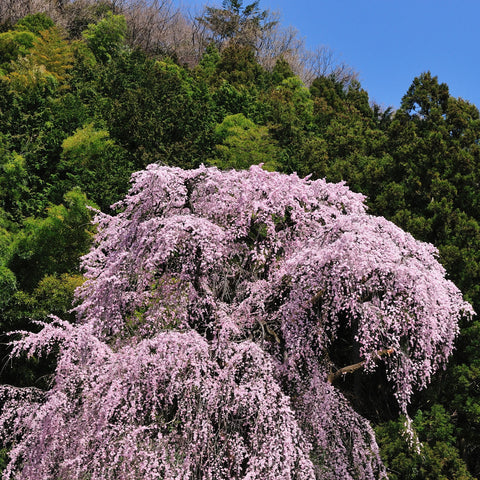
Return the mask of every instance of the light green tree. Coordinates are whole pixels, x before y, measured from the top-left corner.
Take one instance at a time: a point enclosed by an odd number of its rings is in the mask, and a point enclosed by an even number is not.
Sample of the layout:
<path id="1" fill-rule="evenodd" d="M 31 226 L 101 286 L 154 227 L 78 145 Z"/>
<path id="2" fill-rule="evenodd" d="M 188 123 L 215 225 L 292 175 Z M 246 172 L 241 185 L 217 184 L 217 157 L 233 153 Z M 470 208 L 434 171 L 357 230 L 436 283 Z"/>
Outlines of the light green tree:
<path id="1" fill-rule="evenodd" d="M 82 34 L 89 47 L 95 55 L 97 59 L 103 62 L 107 62 L 120 53 L 126 46 L 125 40 L 127 31 L 127 24 L 124 16 L 120 15 L 114 15 L 110 12 L 107 12 L 107 15 L 96 24 L 89 24 L 87 28 Z"/>
<path id="2" fill-rule="evenodd" d="M 224 120 L 215 127 L 215 134 L 219 142 L 216 146 L 216 157 L 210 161 L 210 163 L 224 169 L 232 168 L 237 169 L 244 169 L 254 164 L 263 164 L 264 168 L 268 170 L 274 170 L 278 168 L 281 155 L 281 150 L 276 142 L 270 135 L 267 127 L 258 125 L 253 122 L 240 113 L 240 114 L 226 116 Z"/>
<path id="3" fill-rule="evenodd" d="M 57 188 L 65 192 L 75 187 L 79 188 L 104 211 L 109 209 L 110 205 L 116 202 L 126 193 L 133 167 L 127 157 L 126 152 L 111 139 L 108 131 L 96 128 L 92 122 L 78 129 L 69 137 L 63 140 L 61 158 L 59 164 L 59 170 L 62 180 L 57 184 Z"/>
<path id="4" fill-rule="evenodd" d="M 47 216 L 43 218 L 29 218 L 25 220 L 23 229 L 16 236 L 14 248 L 14 254 L 7 266 L 14 272 L 21 288 L 28 291 L 32 291 L 44 275 L 60 275 L 64 273 L 74 273 L 79 271 L 79 258 L 88 251 L 92 241 L 93 229 L 91 222 L 93 213 L 88 209 L 89 203 L 85 195 L 78 189 L 74 189 L 65 195 L 63 204 L 52 206 L 47 210 Z"/>
<path id="5" fill-rule="evenodd" d="M 52 88 L 60 87 L 68 89 L 69 71 L 73 66 L 74 57 L 71 45 L 64 39 L 59 31 L 55 26 L 49 29 L 41 31 L 38 36 L 34 38 L 32 46 L 24 56 L 20 56 L 10 64 L 10 72 L 4 77 L 10 84 L 13 90 L 20 93 L 28 92 L 36 87 L 49 86 Z"/>

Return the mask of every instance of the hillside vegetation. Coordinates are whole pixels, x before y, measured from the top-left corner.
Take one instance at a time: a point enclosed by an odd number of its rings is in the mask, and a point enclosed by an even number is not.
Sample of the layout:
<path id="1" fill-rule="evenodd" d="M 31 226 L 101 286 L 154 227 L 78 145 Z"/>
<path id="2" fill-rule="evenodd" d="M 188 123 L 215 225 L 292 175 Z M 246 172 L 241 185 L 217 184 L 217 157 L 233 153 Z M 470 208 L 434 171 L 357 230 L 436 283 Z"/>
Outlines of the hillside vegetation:
<path id="1" fill-rule="evenodd" d="M 241 170 L 260 163 L 267 170 L 336 182 L 345 181 L 351 190 L 365 194 L 369 213 L 387 218 L 419 240 L 435 244 L 448 275 L 476 311 L 480 311 L 480 116 L 476 105 L 450 95 L 448 87 L 431 72 L 420 73 L 407 88 L 398 110 L 384 110 L 371 102 L 352 68 L 335 62 L 334 54 L 325 48 L 309 53 L 292 29 L 285 28 L 257 3 L 229 0 L 219 8 L 207 7 L 195 17 L 175 9 L 170 1 L 90 1 L 86 0 L 25 2 L 3 1 L 0 10 L 0 271 L 1 382 L 6 384 L 49 388 L 55 358 L 8 360 L 8 332 L 23 330 L 38 331 L 37 321 L 45 321 L 50 313 L 73 322 L 74 290 L 84 282 L 79 258 L 90 250 L 95 232 L 92 207 L 111 214 L 110 206 L 126 195 L 131 174 L 153 164 L 194 170 L 202 165 Z M 423 447 L 420 453 L 410 446 L 398 408 L 381 372 L 368 375 L 359 369 L 339 386 L 358 412 L 374 425 L 380 452 L 390 479 L 470 479 L 480 477 L 480 323 L 475 320 L 461 323 L 455 350 L 446 369 L 436 374 L 430 386 L 413 397 L 408 411 Z M 336 345 L 339 360 L 353 359 L 347 334 Z"/>

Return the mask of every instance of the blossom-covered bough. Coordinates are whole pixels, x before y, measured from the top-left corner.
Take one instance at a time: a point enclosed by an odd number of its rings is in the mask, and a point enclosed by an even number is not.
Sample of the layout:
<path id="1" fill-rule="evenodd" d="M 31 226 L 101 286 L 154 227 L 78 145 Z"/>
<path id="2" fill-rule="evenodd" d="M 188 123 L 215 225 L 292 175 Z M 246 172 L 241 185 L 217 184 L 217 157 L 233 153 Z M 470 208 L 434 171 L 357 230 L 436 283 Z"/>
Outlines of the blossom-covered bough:
<path id="1" fill-rule="evenodd" d="M 366 215 L 362 195 L 352 193 L 346 186 L 268 172 L 256 167 L 241 172 L 204 168 L 189 171 L 153 165 L 133 176 L 133 186 L 114 216 L 99 213 L 96 245 L 82 260 L 87 280 L 78 292 L 77 325 L 54 319 L 39 333 L 27 335 L 14 346 L 14 354 L 60 351 L 52 389 L 43 392 L 2 387 L 4 404 L 0 418 L 0 433 L 10 450 L 10 461 L 4 473 L 4 479 L 185 479 L 272 479 L 378 479 L 386 476 L 370 424 L 356 412 L 335 385 L 339 377 L 360 367 L 371 372 L 382 362 L 402 413 L 406 412 L 413 390 L 423 388 L 451 353 L 460 316 L 473 313 L 436 259 L 434 247 L 417 241 L 385 219 Z M 331 360 L 336 339 L 347 328 L 353 331 L 358 357 L 349 365 L 333 365 Z"/>

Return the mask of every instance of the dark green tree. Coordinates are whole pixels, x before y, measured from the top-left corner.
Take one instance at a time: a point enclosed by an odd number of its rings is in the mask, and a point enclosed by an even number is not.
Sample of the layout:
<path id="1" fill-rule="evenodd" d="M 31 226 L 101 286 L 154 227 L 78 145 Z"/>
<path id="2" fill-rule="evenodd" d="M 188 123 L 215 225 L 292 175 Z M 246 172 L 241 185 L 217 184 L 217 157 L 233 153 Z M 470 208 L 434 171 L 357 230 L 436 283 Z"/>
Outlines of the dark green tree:
<path id="1" fill-rule="evenodd" d="M 216 44 L 218 48 L 235 45 L 255 49 L 257 43 L 261 37 L 263 32 L 270 30 L 275 26 L 277 22 L 270 19 L 268 10 L 262 11 L 259 7 L 259 0 L 245 6 L 243 0 L 222 0 L 222 8 L 214 7 L 206 7 L 205 11 L 202 16 L 198 19 L 208 30 L 210 34 L 210 40 Z"/>
<path id="2" fill-rule="evenodd" d="M 249 47 L 234 45 L 230 45 L 223 50 L 220 58 L 216 66 L 215 77 L 219 80 L 223 79 L 227 81 L 238 88 L 246 87 L 257 88 L 261 86 L 265 73 L 264 69 L 260 66 L 256 59 L 253 51 Z"/>
<path id="3" fill-rule="evenodd" d="M 480 307 L 480 199 L 478 190 L 480 166 L 480 118 L 478 109 L 468 102 L 450 96 L 448 86 L 427 72 L 415 79 L 402 100 L 401 107 L 386 128 L 388 156 L 380 169 L 376 191 L 369 190 L 371 212 L 386 216 L 422 240 L 429 241 L 438 247 L 441 260 L 452 279 L 462 290 L 478 312 Z M 476 387 L 480 383 L 479 326 L 477 321 L 463 326 L 452 361 L 447 371 L 438 375 L 431 388 L 418 398 L 418 406 L 423 407 L 435 402 L 442 404 L 454 427 L 455 444 L 473 476 L 480 476 L 479 448 L 480 442 L 480 390 Z"/>
<path id="4" fill-rule="evenodd" d="M 460 457 L 455 445 L 454 428 L 450 417 L 442 406 L 435 404 L 427 412 L 417 411 L 413 423 L 417 436 L 418 445 L 414 445 L 405 430 L 404 418 L 389 422 L 376 428 L 376 436 L 379 443 L 382 457 L 386 465 L 390 480 L 475 480 L 469 472 L 464 462 Z"/>
<path id="5" fill-rule="evenodd" d="M 27 15 L 18 21 L 14 26 L 14 30 L 19 31 L 28 31 L 38 36 L 43 31 L 48 30 L 55 26 L 53 20 L 44 13 L 40 12 L 41 13 L 36 13 Z"/>
<path id="6" fill-rule="evenodd" d="M 313 131 L 313 125 L 314 103 L 310 93 L 298 76 L 288 76 L 278 86 L 273 86 L 265 97 L 265 101 L 267 108 L 266 119 L 272 134 L 284 151 L 281 170 L 288 172 L 297 171 L 305 172 L 302 168 L 302 153 L 303 147 L 311 138 Z"/>
<path id="7" fill-rule="evenodd" d="M 97 115 L 104 119 L 106 127 L 115 143 L 131 153 L 134 164 L 134 169 L 138 170 L 153 162 L 190 167 L 204 162 L 210 155 L 213 144 L 211 135 L 215 122 L 212 116 L 211 95 L 205 82 L 201 80 L 197 81 L 192 73 L 170 60 L 152 60 L 136 50 L 121 57 L 100 75 L 95 86 L 102 100 L 94 106 Z"/>

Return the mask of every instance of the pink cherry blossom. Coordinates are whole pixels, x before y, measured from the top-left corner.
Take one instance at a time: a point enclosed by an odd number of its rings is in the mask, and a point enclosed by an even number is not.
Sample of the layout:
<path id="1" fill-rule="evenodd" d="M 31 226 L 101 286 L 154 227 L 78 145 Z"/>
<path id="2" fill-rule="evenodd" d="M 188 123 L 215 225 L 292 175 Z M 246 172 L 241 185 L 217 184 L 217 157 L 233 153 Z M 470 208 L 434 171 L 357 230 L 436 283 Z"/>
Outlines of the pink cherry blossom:
<path id="1" fill-rule="evenodd" d="M 10 449 L 10 460 L 2 478 L 33 480 L 61 479 L 196 479 L 227 480 L 386 479 L 371 425 L 356 412 L 332 380 L 338 367 L 331 363 L 331 351 L 343 328 L 353 329 L 361 367 L 372 372 L 383 361 L 401 412 L 406 413 L 413 390 L 425 387 L 436 370 L 443 366 L 452 351 L 460 317 L 473 313 L 436 259 L 436 248 L 420 242 L 384 219 L 367 215 L 362 196 L 352 192 L 345 186 L 269 172 L 255 166 L 246 171 L 221 171 L 213 167 L 188 170 L 152 165 L 134 175 L 128 196 L 116 205 L 116 215 L 98 214 L 96 243 L 82 261 L 87 281 L 77 290 L 76 325 L 53 318 L 39 334 L 29 334 L 15 344 L 14 354 L 36 355 L 58 349 L 58 362 L 53 385 L 47 392 L 3 386 L 0 391 L 3 401 L 0 417 L 0 436 Z"/>

